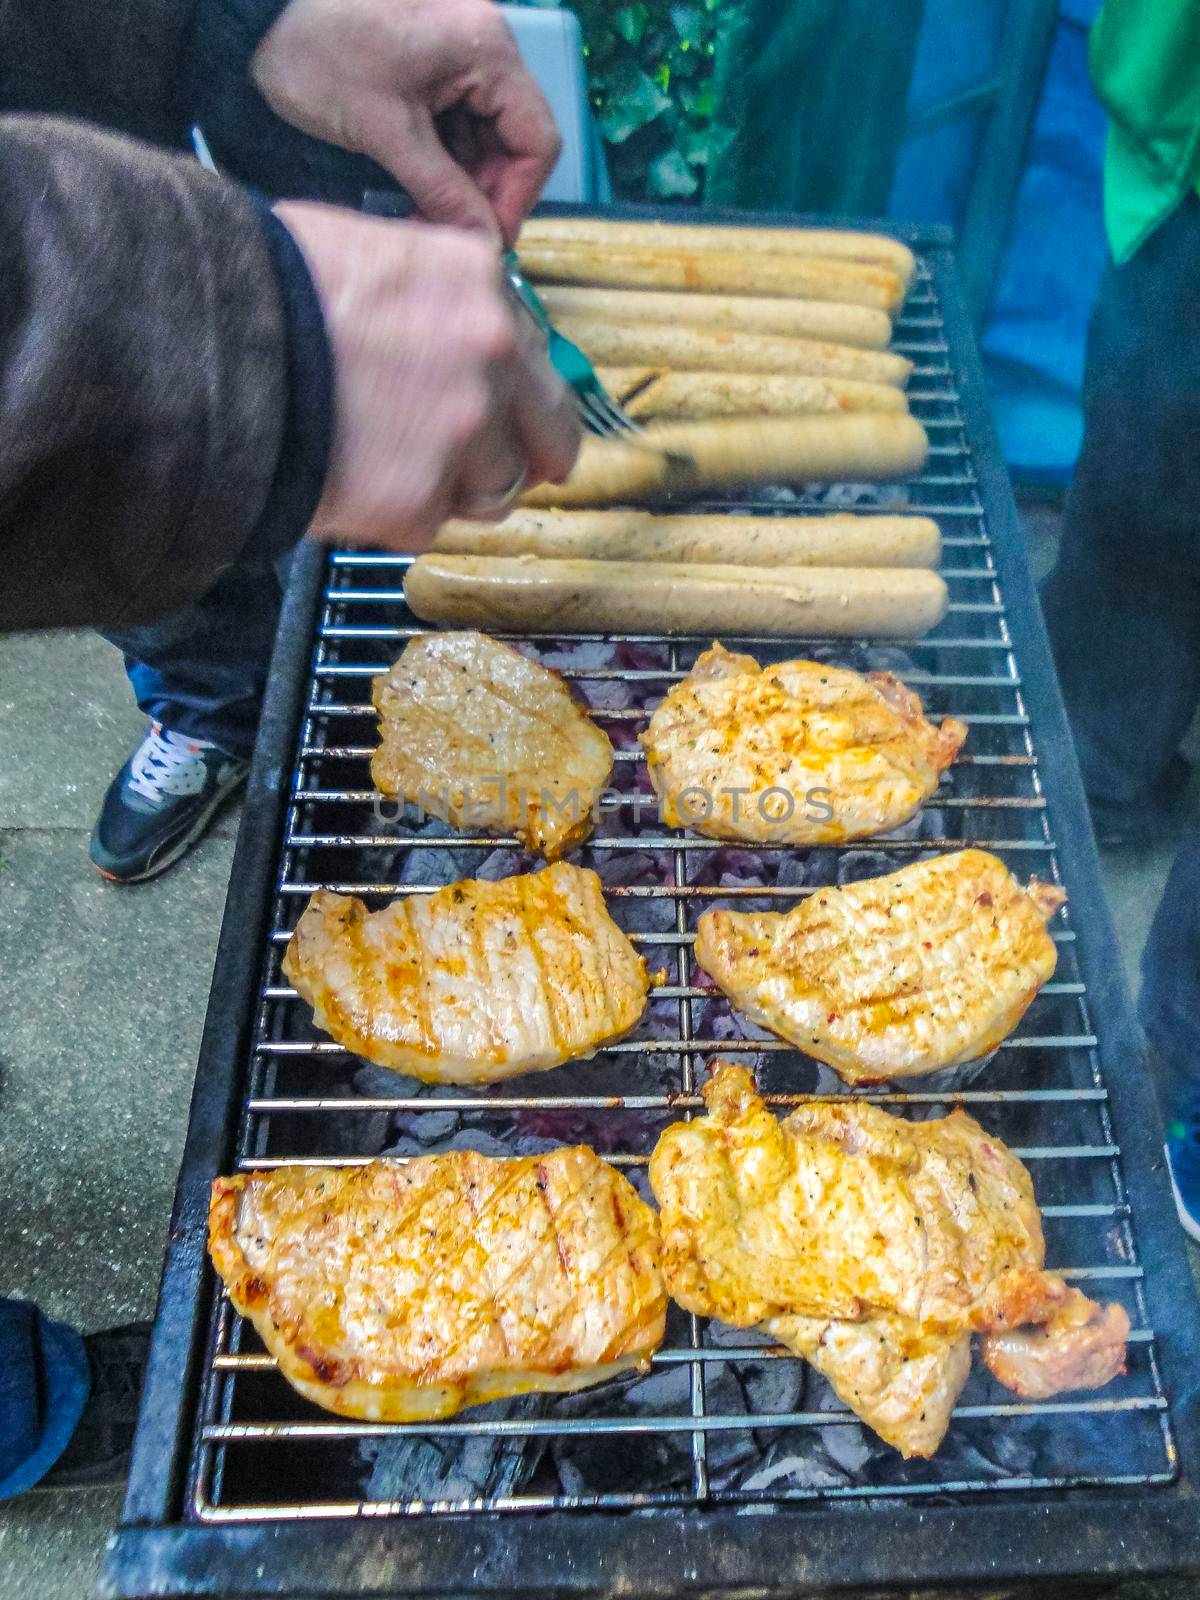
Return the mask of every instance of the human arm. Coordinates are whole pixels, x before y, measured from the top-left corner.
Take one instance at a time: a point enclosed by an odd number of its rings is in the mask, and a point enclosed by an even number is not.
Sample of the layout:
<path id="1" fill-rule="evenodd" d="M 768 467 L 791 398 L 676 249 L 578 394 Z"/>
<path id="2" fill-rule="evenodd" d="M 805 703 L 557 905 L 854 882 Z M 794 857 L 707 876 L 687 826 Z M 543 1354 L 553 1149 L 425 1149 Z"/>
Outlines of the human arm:
<path id="1" fill-rule="evenodd" d="M 482 240 L 300 204 L 266 216 L 241 190 L 187 161 L 54 118 L 0 118 L 0 124 L 0 360 L 0 628 L 140 622 L 200 595 L 252 540 L 259 551 L 282 552 L 313 519 L 322 534 L 416 550 L 428 541 L 440 520 L 503 488 L 521 466 L 533 480 L 569 471 L 579 436 L 567 393 L 506 312 L 493 253 Z"/>

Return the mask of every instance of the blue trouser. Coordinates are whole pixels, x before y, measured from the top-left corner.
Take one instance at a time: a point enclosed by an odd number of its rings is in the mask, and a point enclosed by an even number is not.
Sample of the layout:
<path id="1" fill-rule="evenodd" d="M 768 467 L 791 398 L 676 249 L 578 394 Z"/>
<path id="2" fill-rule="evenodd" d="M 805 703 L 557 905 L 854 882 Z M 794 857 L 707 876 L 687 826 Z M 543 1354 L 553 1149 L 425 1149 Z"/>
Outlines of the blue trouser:
<path id="1" fill-rule="evenodd" d="M 175 732 L 210 741 L 232 756 L 247 757 L 252 753 L 282 595 L 280 572 L 286 572 L 286 559 L 276 565 L 247 558 L 230 566 L 208 593 L 192 604 L 153 623 L 104 635 L 124 653 L 126 669 L 140 709 Z"/>
<path id="2" fill-rule="evenodd" d="M 1200 701 L 1200 200 L 1191 196 L 1124 266 L 1107 271 L 1091 322 L 1085 383 L 1085 439 L 1065 515 L 1060 560 L 1042 588 L 1042 603 L 1090 800 L 1112 807 L 1152 805 L 1156 783 L 1161 782 Z"/>
<path id="3" fill-rule="evenodd" d="M 83 1413 L 91 1384 L 89 1364 L 81 1335 L 68 1325 L 52 1322 L 27 1301 L 0 1299 L 0 1502 L 34 1486 L 62 1455 Z"/>
<path id="4" fill-rule="evenodd" d="M 1089 798 L 1098 805 L 1147 813 L 1200 701 L 1200 201 L 1191 196 L 1125 266 L 1109 268 L 1091 322 L 1085 390 L 1085 439 L 1064 522 L 1061 558 L 1042 589 L 1042 601 Z M 1168 1121 L 1200 1111 L 1200 842 L 1180 850 L 1146 945 L 1139 1013 L 1158 1060 L 1160 1101 Z"/>
<path id="5" fill-rule="evenodd" d="M 1164 1119 L 1168 1124 L 1200 1118 L 1200 843 L 1194 842 L 1182 847 L 1176 856 L 1143 953 L 1139 1015 L 1152 1048 L 1152 1064 Z"/>

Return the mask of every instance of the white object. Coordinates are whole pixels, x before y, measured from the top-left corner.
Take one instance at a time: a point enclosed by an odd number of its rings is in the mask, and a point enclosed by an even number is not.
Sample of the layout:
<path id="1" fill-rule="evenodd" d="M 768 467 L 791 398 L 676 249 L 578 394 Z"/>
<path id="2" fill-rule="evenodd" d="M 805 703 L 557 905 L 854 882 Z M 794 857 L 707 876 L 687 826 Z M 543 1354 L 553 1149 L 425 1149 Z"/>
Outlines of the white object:
<path id="1" fill-rule="evenodd" d="M 592 136 L 580 26 L 572 11 L 513 5 L 500 6 L 513 31 L 523 58 L 551 105 L 563 142 L 562 153 L 543 190 L 542 199 L 583 202 L 597 199 Z"/>

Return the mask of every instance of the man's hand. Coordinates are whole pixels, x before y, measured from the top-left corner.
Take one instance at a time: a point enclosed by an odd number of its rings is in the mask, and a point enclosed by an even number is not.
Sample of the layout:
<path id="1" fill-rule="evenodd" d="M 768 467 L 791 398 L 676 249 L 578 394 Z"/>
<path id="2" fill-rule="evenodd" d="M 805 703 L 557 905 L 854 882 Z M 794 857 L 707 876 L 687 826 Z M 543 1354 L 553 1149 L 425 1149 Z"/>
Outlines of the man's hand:
<path id="1" fill-rule="evenodd" d="M 496 246 L 476 235 L 418 224 L 382 221 L 318 203 L 286 202 L 274 208 L 305 256 L 322 304 L 336 372 L 334 441 L 326 486 L 311 529 L 318 536 L 413 551 L 424 548 L 446 517 L 504 513 L 499 503 L 519 481 L 561 480 L 570 471 L 578 448 L 579 426 L 569 392 L 549 364 L 541 336 L 527 317 L 516 318 L 504 293 Z"/>
<path id="2" fill-rule="evenodd" d="M 344 148 L 370 156 L 395 176 L 426 220 L 499 233 L 510 246 L 557 158 L 560 142 L 551 111 L 520 56 L 508 26 L 492 0 L 291 0 L 261 43 L 252 61 L 253 80 L 274 111 L 302 130 Z"/>

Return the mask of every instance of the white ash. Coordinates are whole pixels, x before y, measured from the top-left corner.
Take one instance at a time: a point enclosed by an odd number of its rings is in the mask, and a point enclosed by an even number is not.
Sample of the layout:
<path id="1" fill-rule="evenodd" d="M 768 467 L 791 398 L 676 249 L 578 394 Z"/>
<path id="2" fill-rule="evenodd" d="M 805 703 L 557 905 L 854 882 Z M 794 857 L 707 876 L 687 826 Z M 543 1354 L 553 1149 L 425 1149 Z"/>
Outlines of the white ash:
<path id="1" fill-rule="evenodd" d="M 556 647 L 542 650 L 538 656 L 542 665 L 553 670 L 592 671 L 612 669 L 615 664 L 616 647 L 607 640 L 581 640 L 573 642 L 564 642 Z"/>
<path id="2" fill-rule="evenodd" d="M 906 485 L 893 483 L 882 484 L 872 482 L 866 483 L 805 484 L 805 493 L 828 507 L 835 508 L 851 506 L 886 506 L 890 509 L 907 506 L 910 501 L 910 491 Z"/>

